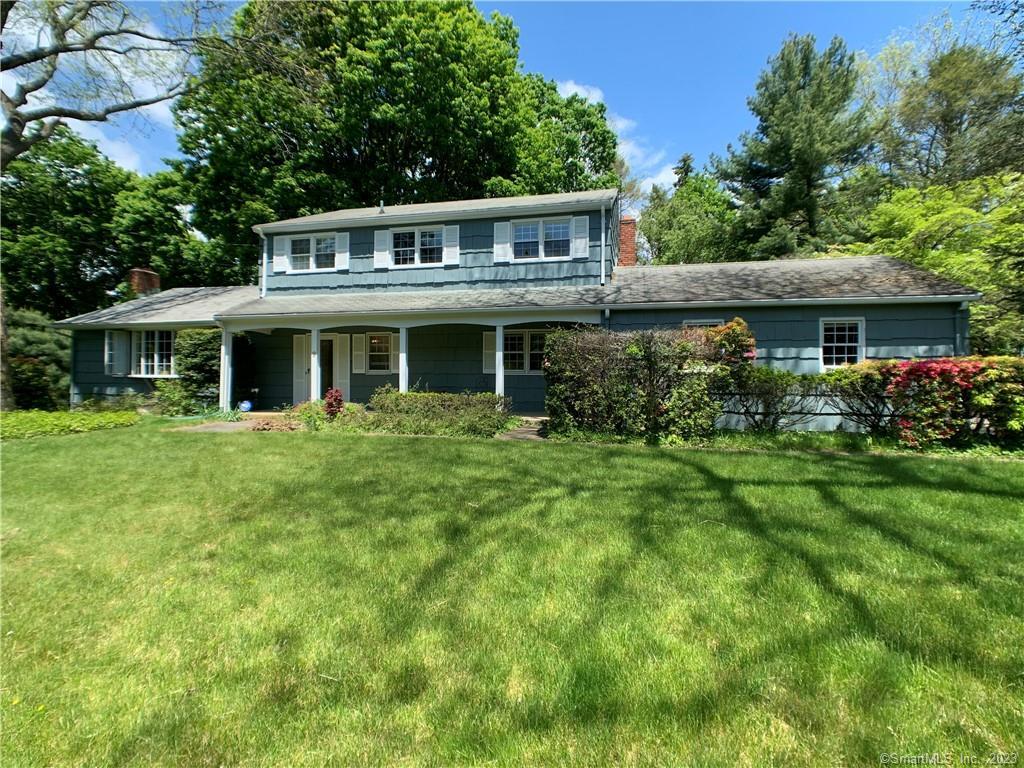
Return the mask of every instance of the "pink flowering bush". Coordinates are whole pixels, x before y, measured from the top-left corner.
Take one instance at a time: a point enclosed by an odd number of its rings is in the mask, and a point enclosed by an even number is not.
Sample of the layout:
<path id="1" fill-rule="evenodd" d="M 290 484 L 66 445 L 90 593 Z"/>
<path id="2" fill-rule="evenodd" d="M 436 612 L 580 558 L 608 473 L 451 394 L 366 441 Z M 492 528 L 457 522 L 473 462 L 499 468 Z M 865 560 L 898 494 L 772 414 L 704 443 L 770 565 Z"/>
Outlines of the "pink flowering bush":
<path id="1" fill-rule="evenodd" d="M 912 447 L 925 447 L 931 445 L 965 443 L 979 436 L 985 436 L 1002 443 L 1019 440 L 1024 429 L 1024 361 L 1014 358 L 945 358 L 891 363 L 888 391 L 894 410 L 900 414 L 896 424 L 900 441 Z"/>

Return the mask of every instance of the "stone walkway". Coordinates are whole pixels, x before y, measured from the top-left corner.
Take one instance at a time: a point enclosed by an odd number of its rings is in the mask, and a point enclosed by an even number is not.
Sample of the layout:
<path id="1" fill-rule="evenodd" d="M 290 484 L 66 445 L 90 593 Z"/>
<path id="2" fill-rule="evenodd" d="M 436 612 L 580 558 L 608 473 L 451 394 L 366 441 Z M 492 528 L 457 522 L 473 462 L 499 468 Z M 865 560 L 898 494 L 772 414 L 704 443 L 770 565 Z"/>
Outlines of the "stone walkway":
<path id="1" fill-rule="evenodd" d="M 496 439 L 503 440 L 534 441 L 539 441 L 544 440 L 542 432 L 546 426 L 547 419 L 543 417 L 522 417 L 520 426 L 508 432 L 498 435 Z"/>

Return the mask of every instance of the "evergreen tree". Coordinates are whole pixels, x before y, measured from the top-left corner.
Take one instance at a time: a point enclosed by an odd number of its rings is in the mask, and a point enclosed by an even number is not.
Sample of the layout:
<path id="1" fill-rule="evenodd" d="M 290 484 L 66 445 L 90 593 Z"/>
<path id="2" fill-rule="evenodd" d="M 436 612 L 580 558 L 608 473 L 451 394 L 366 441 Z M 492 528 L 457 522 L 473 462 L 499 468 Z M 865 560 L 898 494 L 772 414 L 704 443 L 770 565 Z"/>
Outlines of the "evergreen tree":
<path id="1" fill-rule="evenodd" d="M 784 257 L 800 251 L 824 249 L 836 233 L 828 212 L 834 183 L 863 160 L 871 138 L 866 107 L 853 104 L 859 75 L 853 54 L 848 53 L 842 40 L 835 37 L 824 51 L 816 51 L 814 36 L 793 36 L 787 39 L 757 83 L 755 95 L 747 102 L 757 121 L 756 130 L 741 136 L 739 149 L 729 145 L 727 158 L 713 158 L 715 173 L 739 202 L 735 233 L 739 241 L 748 244 L 754 257 Z"/>

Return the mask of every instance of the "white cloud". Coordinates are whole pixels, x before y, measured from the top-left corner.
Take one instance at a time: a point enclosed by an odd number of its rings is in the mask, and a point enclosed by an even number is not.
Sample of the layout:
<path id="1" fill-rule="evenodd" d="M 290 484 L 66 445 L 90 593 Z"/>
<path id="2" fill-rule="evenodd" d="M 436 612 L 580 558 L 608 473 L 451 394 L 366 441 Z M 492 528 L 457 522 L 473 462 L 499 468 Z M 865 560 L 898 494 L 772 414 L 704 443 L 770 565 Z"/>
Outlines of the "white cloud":
<path id="1" fill-rule="evenodd" d="M 578 83 L 571 79 L 566 81 L 557 81 L 557 87 L 558 93 L 564 98 L 574 95 L 578 95 L 590 102 L 604 102 L 604 95 L 602 90 L 596 86 Z"/>
<path id="2" fill-rule="evenodd" d="M 142 163 L 140 154 L 131 143 L 122 139 L 110 138 L 96 123 L 73 120 L 68 120 L 69 127 L 85 139 L 94 142 L 97 146 L 100 152 L 125 169 L 137 172 L 141 172 Z"/>
<path id="3" fill-rule="evenodd" d="M 663 188 L 671 187 L 674 183 L 676 178 L 673 164 L 665 164 L 658 172 L 646 177 L 641 180 L 641 187 L 645 193 L 649 192 L 653 185 L 657 185 Z"/>
<path id="4" fill-rule="evenodd" d="M 626 138 L 620 137 L 618 146 L 620 153 L 632 169 L 637 172 L 646 172 L 653 168 L 664 159 L 667 152 L 663 149 L 653 149 L 646 145 L 645 141 L 641 139 Z"/>
<path id="5" fill-rule="evenodd" d="M 632 131 L 637 125 L 636 121 L 613 112 L 608 112 L 607 117 L 612 129 L 620 136 Z"/>

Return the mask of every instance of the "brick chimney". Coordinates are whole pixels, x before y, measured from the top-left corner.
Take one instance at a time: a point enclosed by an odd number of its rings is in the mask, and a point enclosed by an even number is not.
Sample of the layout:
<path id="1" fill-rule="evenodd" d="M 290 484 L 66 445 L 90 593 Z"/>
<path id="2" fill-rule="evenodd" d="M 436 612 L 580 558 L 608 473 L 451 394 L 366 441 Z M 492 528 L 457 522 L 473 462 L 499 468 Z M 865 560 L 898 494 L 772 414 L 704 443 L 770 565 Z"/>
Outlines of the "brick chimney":
<path id="1" fill-rule="evenodd" d="M 624 217 L 620 219 L 619 238 L 619 254 L 617 266 L 622 267 L 636 266 L 637 262 L 636 239 L 636 219 L 632 217 Z"/>
<path id="2" fill-rule="evenodd" d="M 160 291 L 160 278 L 159 274 L 152 270 L 145 268 L 134 268 L 129 271 L 128 279 L 131 287 L 136 296 L 144 296 L 156 293 Z"/>

